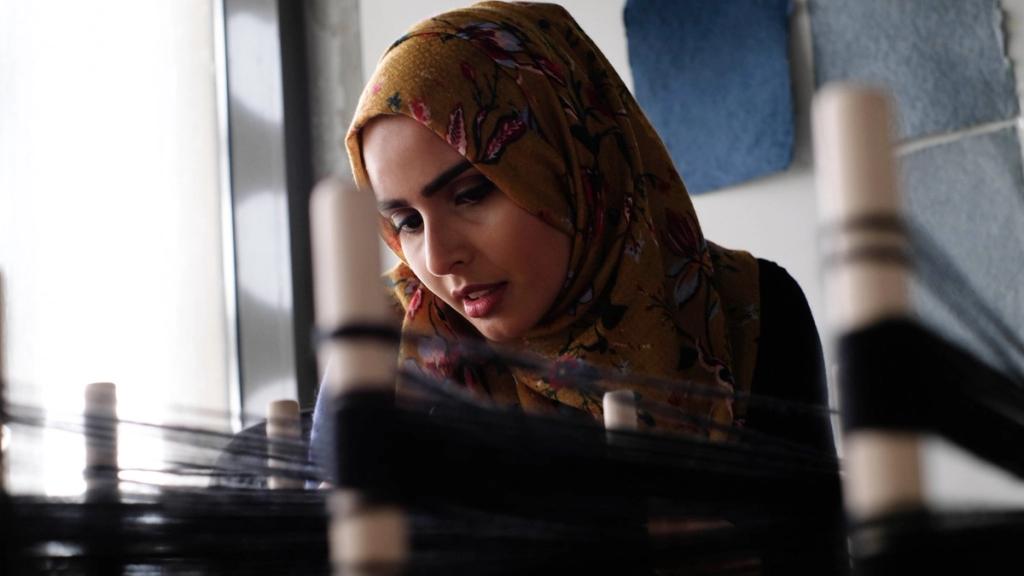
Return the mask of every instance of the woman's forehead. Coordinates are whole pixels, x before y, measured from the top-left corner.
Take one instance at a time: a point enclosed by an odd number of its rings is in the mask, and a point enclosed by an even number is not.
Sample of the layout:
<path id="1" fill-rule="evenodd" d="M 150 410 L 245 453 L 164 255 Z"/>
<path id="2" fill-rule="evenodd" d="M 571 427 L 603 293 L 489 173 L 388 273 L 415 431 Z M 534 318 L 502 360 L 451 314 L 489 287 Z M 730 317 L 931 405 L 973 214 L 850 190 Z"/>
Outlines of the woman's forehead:
<path id="1" fill-rule="evenodd" d="M 474 169 L 464 158 L 431 130 L 405 116 L 378 116 L 365 125 L 361 134 L 364 165 L 372 187 L 379 198 L 409 191 L 431 190 L 437 179 L 460 165 L 459 174 Z"/>

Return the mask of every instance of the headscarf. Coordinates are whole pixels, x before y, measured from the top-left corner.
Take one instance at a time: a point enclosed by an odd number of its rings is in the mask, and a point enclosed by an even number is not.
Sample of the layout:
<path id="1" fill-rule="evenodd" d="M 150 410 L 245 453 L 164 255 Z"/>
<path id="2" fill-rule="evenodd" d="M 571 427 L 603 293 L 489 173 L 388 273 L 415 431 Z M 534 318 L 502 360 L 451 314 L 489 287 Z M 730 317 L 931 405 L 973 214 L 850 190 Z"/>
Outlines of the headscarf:
<path id="1" fill-rule="evenodd" d="M 759 332 L 757 266 L 750 254 L 725 250 L 704 240 L 688 193 L 663 144 L 630 93 L 599 49 L 562 7 L 549 4 L 485 2 L 448 12 L 416 25 L 387 50 L 362 94 L 346 142 L 358 186 L 371 189 L 361 152 L 360 130 L 376 116 L 401 114 L 415 119 L 452 146 L 519 206 L 572 238 L 567 281 L 547 315 L 523 337 L 518 346 L 556 361 L 554 370 L 544 374 L 465 363 L 450 348 L 403 343 L 402 361 L 455 380 L 499 404 L 517 404 L 531 412 L 581 411 L 600 417 L 602 399 L 588 389 L 572 385 L 570 376 L 589 366 L 674 379 L 681 385 L 672 389 L 639 384 L 629 385 L 641 398 L 674 406 L 688 417 L 670 421 L 641 409 L 641 424 L 701 433 L 727 428 L 737 418 L 733 392 L 750 390 Z M 404 261 L 387 275 L 404 311 L 404 330 L 438 335 L 448 342 L 480 336 L 457 312 L 421 285 Z M 393 227 L 382 218 L 382 237 L 401 260 L 403 251 Z"/>

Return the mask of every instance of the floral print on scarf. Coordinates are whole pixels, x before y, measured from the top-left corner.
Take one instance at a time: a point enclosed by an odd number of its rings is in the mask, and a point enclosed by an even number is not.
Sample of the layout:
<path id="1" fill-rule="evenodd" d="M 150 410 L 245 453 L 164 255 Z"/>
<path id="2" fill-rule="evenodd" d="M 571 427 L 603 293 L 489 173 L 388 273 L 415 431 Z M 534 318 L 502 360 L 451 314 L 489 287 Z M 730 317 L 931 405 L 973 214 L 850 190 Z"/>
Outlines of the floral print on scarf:
<path id="1" fill-rule="evenodd" d="M 519 346 L 554 360 L 554 369 L 545 374 L 465 364 L 444 345 L 423 351 L 407 342 L 401 347 L 402 360 L 434 375 L 462 383 L 472 393 L 531 411 L 555 413 L 570 409 L 601 417 L 602 399 L 586 388 L 572 385 L 575 377 L 591 375 L 595 367 L 675 379 L 684 385 L 673 391 L 638 383 L 630 386 L 640 397 L 678 408 L 680 418 L 642 412 L 642 424 L 723 438 L 742 406 L 734 404 L 733 392 L 750 390 L 759 333 L 756 259 L 744 252 L 729 251 L 705 240 L 685 187 L 659 137 L 605 57 L 563 8 L 550 4 L 485 2 L 423 21 L 394 43 L 382 58 L 361 98 L 346 143 L 358 185 L 370 190 L 361 155 L 360 130 L 377 115 L 403 114 L 426 126 L 477 167 L 518 205 L 573 238 L 567 282 L 546 317 L 523 338 Z M 440 335 L 447 342 L 479 337 L 465 319 L 424 288 L 406 265 L 400 264 L 389 275 L 394 293 L 405 309 L 404 330 Z M 401 259 L 401 247 L 392 228 L 382 220 L 382 236 Z"/>

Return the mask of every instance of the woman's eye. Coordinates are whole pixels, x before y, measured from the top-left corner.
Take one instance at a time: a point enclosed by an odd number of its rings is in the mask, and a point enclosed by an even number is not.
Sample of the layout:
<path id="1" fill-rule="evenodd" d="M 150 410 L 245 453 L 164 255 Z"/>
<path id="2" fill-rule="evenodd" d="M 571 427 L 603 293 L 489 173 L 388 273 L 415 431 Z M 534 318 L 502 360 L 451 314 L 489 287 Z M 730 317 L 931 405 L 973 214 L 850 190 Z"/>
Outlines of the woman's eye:
<path id="1" fill-rule="evenodd" d="M 415 212 L 408 213 L 400 212 L 393 214 L 390 218 L 391 222 L 396 231 L 400 233 L 417 232 L 422 226 L 422 218 L 419 213 Z"/>
<path id="2" fill-rule="evenodd" d="M 454 200 L 456 205 L 464 205 L 475 204 L 485 199 L 495 188 L 493 184 L 489 181 L 485 181 L 455 194 Z"/>

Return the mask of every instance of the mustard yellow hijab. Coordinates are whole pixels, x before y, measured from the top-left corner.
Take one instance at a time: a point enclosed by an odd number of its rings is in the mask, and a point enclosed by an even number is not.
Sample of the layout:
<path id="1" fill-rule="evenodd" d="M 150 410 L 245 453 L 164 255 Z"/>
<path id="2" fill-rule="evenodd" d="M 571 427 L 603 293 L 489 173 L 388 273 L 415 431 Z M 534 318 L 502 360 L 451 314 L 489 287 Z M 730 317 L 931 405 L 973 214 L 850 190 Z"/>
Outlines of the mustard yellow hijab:
<path id="1" fill-rule="evenodd" d="M 727 393 L 723 396 L 632 385 L 641 397 L 674 406 L 693 419 L 676 421 L 641 412 L 643 424 L 707 434 L 707 422 L 729 426 L 737 416 L 731 392 L 750 390 L 759 332 L 757 264 L 750 254 L 725 250 L 705 241 L 685 187 L 659 137 L 605 57 L 562 7 L 546 4 L 485 2 L 420 22 L 387 50 L 362 95 L 346 143 L 358 186 L 370 189 L 361 153 L 360 130 L 378 115 L 399 114 L 413 118 L 445 140 L 521 207 L 573 238 L 567 282 L 545 318 L 522 339 L 521 347 L 572 366 L 580 361 L 621 371 L 665 377 Z M 406 362 L 465 384 L 470 389 L 501 404 L 516 404 L 532 412 L 581 411 L 600 417 L 602 399 L 558 379 L 558 373 L 540 374 L 464 363 L 448 351 L 405 343 L 401 353 Z M 388 274 L 405 312 L 404 330 L 436 334 L 449 341 L 481 336 L 455 311 L 426 290 L 403 262 Z M 391 225 L 382 219 L 382 235 L 401 259 L 400 243 Z"/>

